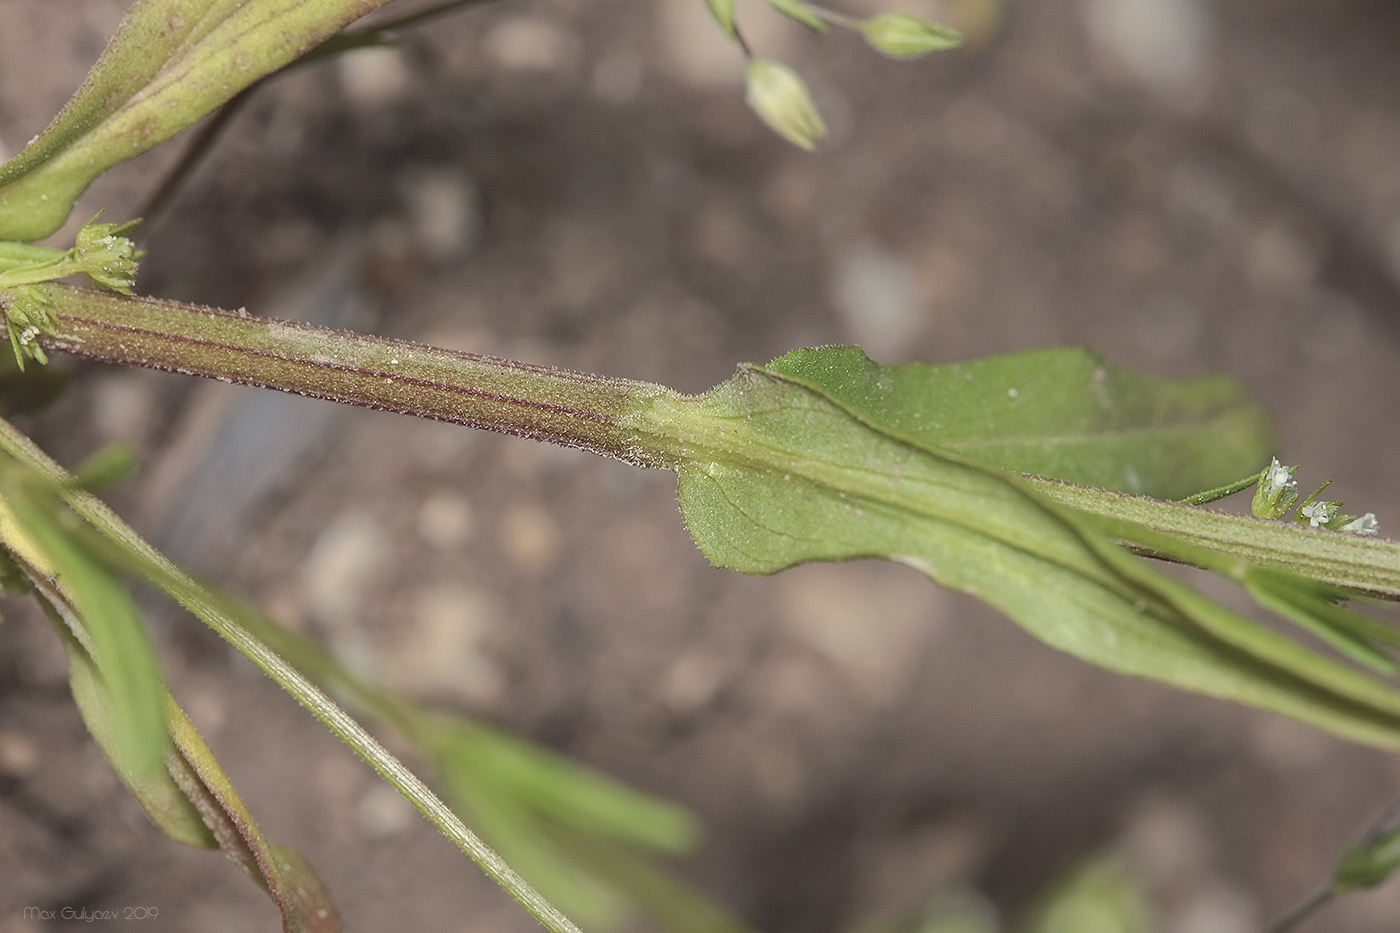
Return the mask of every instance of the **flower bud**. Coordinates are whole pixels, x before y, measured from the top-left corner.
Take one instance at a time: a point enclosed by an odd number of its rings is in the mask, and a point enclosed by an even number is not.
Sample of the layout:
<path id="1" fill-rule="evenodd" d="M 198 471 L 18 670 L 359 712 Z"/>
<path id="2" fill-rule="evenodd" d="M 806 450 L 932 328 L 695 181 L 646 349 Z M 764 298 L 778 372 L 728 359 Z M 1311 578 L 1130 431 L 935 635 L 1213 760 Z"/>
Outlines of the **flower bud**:
<path id="1" fill-rule="evenodd" d="M 737 39 L 737 31 L 735 23 L 735 8 L 736 0 L 705 0 L 711 14 L 731 39 Z"/>
<path id="2" fill-rule="evenodd" d="M 895 59 L 910 59 L 934 52 L 948 50 L 960 46 L 964 40 L 962 34 L 955 29 L 931 23 L 907 14 L 888 12 L 874 17 L 861 24 L 861 29 L 868 43 L 882 54 Z"/>
<path id="3" fill-rule="evenodd" d="M 1275 457 L 1260 479 L 1253 500 L 1251 510 L 1253 515 L 1258 518 L 1275 519 L 1283 518 L 1296 501 L 1299 495 L 1296 490 L 1297 482 L 1293 477 L 1298 467 L 1285 467 Z"/>
<path id="4" fill-rule="evenodd" d="M 40 337 L 50 335 L 57 325 L 57 319 L 42 291 L 34 285 L 17 285 L 0 292 L 0 312 L 4 317 L 7 332 L 20 370 L 24 371 L 26 360 L 32 359 L 42 364 L 47 363 L 47 356 L 38 341 Z"/>
<path id="5" fill-rule="evenodd" d="M 1339 527 L 1339 531 L 1365 536 L 1374 536 L 1378 534 L 1378 521 L 1376 516 L 1372 511 L 1359 516 L 1346 516 L 1350 519 Z M 1343 517 L 1337 516 L 1334 521 Z"/>
<path id="6" fill-rule="evenodd" d="M 123 224 L 97 223 L 95 217 L 80 229 L 75 238 L 75 260 L 79 269 L 98 286 L 113 291 L 128 293 L 133 289 L 139 260 L 143 254 L 137 250 L 133 242 L 121 234 L 135 226 L 135 221 Z"/>
<path id="7" fill-rule="evenodd" d="M 754 58 L 748 64 L 746 77 L 747 89 L 747 103 L 767 125 L 784 138 L 803 149 L 811 151 L 826 137 L 826 128 L 800 77 L 785 65 L 768 59 Z"/>
<path id="8" fill-rule="evenodd" d="M 805 3 L 800 0 L 768 0 L 769 6 L 782 15 L 802 24 L 814 32 L 820 34 L 824 33 L 828 27 L 826 22 Z"/>

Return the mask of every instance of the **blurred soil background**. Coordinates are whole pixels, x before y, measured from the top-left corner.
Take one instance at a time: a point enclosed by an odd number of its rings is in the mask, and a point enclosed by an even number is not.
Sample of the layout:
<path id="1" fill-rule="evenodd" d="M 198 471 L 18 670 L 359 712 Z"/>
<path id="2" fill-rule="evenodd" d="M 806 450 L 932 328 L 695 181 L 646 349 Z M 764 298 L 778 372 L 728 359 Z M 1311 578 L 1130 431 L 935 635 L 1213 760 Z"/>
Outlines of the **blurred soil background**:
<path id="1" fill-rule="evenodd" d="M 750 3 L 739 12 L 754 48 L 795 65 L 809 81 L 833 133 L 817 156 L 791 149 L 759 125 L 742 104 L 741 63 L 696 0 L 501 0 L 405 34 L 397 49 L 365 51 L 279 78 L 256 94 L 168 210 L 144 229 L 143 292 L 702 390 L 752 362 L 804 345 L 859 342 L 881 362 L 949 361 L 1052 344 L 1091 345 L 1114 361 L 1177 377 L 1221 370 L 1242 380 L 1278 415 L 1284 459 L 1393 533 L 1400 529 L 1400 11 L 1392 3 L 1303 0 L 1069 0 L 912 6 L 963 26 L 970 48 L 910 65 L 884 61 L 846 33 L 818 40 Z M 177 560 L 246 595 L 400 689 L 485 718 L 694 808 L 708 827 L 705 847 L 684 873 L 730 908 L 771 933 L 826 933 L 911 914 L 939 892 L 973 889 L 1011 913 L 1088 855 L 1113 853 L 1141 878 L 1170 933 L 1247 933 L 1312 888 L 1400 787 L 1400 761 L 1267 715 L 1112 676 L 1051 652 L 975 601 L 940 591 L 908 569 L 872 564 L 810 566 L 762 580 L 710 569 L 676 520 L 673 478 L 515 439 L 165 375 L 75 364 L 83 379 L 29 428 L 69 465 L 105 442 L 134 444 L 145 465 L 111 501 Z M 352 930 L 530 931 L 535 925 L 293 703 L 190 618 L 160 609 L 159 633 L 173 685 L 270 836 L 302 850 L 321 871 Z M 0 628 L 0 932 L 62 929 L 23 920 L 23 906 L 159 907 L 150 930 L 272 930 L 271 904 L 221 856 L 183 849 L 154 831 L 108 771 L 71 706 L 60 649 L 42 621 L 11 600 Z M 4 0 L 0 4 L 0 146 L 11 155 L 44 126 L 98 55 L 126 3 Z M 101 182 L 77 213 L 133 217 L 179 145 L 144 158 Z M 1400 881 L 1333 906 L 1304 930 L 1375 933 L 1400 930 Z"/>

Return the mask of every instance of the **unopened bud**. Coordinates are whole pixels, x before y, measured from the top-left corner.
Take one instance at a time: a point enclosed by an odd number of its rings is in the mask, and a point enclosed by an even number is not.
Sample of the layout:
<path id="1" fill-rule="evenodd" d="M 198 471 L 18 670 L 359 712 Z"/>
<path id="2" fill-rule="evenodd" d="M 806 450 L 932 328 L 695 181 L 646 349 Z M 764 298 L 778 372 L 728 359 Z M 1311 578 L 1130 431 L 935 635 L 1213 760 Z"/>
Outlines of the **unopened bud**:
<path id="1" fill-rule="evenodd" d="M 750 61 L 747 68 L 747 103 L 767 125 L 784 138 L 803 149 L 811 151 L 826 137 L 826 128 L 800 77 L 788 67 L 772 60 L 756 58 Z"/>
<path id="2" fill-rule="evenodd" d="M 137 250 L 133 242 L 121 234 L 133 227 L 134 223 L 119 224 L 97 223 L 95 217 L 79 230 L 75 239 L 76 265 L 99 287 L 118 292 L 130 292 L 133 287 L 139 260 L 143 254 Z"/>
<path id="3" fill-rule="evenodd" d="M 960 32 L 952 28 L 935 24 L 907 14 L 888 12 L 874 17 L 861 24 L 861 29 L 868 43 L 882 54 L 895 59 L 910 59 L 934 52 L 943 51 L 958 47 L 964 42 Z"/>
<path id="4" fill-rule="evenodd" d="M 735 23 L 735 8 L 736 0 L 705 0 L 710 12 L 731 39 L 737 39 L 737 31 Z"/>

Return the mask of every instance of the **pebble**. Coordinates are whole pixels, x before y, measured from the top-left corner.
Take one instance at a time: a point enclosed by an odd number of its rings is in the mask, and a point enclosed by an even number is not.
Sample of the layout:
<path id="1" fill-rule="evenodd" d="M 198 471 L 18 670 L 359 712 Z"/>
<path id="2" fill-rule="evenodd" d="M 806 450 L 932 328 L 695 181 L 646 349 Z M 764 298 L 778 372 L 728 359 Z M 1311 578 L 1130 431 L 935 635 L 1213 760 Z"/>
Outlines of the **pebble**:
<path id="1" fill-rule="evenodd" d="M 378 521 L 364 512 L 345 512 L 323 531 L 312 547 L 303 569 L 303 582 L 308 608 L 318 620 L 334 628 L 346 628 L 352 623 L 366 594 L 384 574 L 391 551 L 387 536 Z"/>
<path id="2" fill-rule="evenodd" d="M 713 656 L 692 652 L 683 655 L 672 663 L 663 674 L 659 687 L 659 701 L 672 713 L 682 715 L 697 712 L 710 705 L 718 694 L 725 681 L 725 670 L 723 664 Z"/>
<path id="3" fill-rule="evenodd" d="M 452 168 L 421 168 L 407 171 L 401 176 L 399 186 L 412 233 L 423 254 L 432 261 L 440 262 L 464 256 L 479 244 L 484 232 L 484 218 L 480 191 L 470 177 L 460 170 Z"/>
<path id="4" fill-rule="evenodd" d="M 509 506 L 501 518 L 500 539 L 505 555 L 515 569 L 530 576 L 542 576 L 552 571 L 557 564 L 560 550 L 560 531 L 554 519 L 544 507 L 535 502 L 516 502 Z"/>
<path id="5" fill-rule="evenodd" d="M 578 53 L 578 41 L 574 36 L 546 19 L 531 17 L 515 17 L 501 21 L 492 28 L 485 37 L 485 46 L 488 53 L 499 65 L 508 70 L 537 72 L 562 70 L 572 64 Z"/>
<path id="6" fill-rule="evenodd" d="M 401 49 L 393 46 L 380 46 L 354 50 L 337 57 L 338 75 L 342 89 L 349 100 L 356 105 L 366 109 L 385 106 L 402 98 L 411 86 L 412 80 Z"/>
<path id="7" fill-rule="evenodd" d="M 1275 224 L 1266 226 L 1254 233 L 1248 245 L 1246 269 L 1250 284 L 1263 295 L 1282 298 L 1297 297 L 1311 286 L 1317 277 L 1320 261 L 1316 252 L 1295 233 L 1282 225 Z"/>
<path id="8" fill-rule="evenodd" d="M 383 783 L 377 782 L 361 798 L 354 809 L 357 827 L 363 837 L 373 840 L 380 840 L 402 833 L 415 823 L 417 812 L 395 789 Z"/>
<path id="9" fill-rule="evenodd" d="M 496 662 L 483 651 L 483 643 L 497 626 L 498 611 L 489 595 L 478 588 L 455 582 L 445 582 L 428 586 L 414 597 L 411 613 L 412 627 L 407 637 L 388 651 L 382 666 L 384 677 L 395 688 L 415 692 L 443 692 L 465 697 L 475 702 L 487 703 L 497 698 L 504 688 L 504 678 Z"/>
<path id="10" fill-rule="evenodd" d="M 1185 109 L 1199 103 L 1208 88 L 1211 68 L 1212 26 L 1201 0 L 1087 0 L 1084 9 L 1087 28 L 1095 48 L 1106 63 L 1144 84 L 1164 99 Z"/>
<path id="11" fill-rule="evenodd" d="M 95 431 L 106 442 L 121 442 L 140 446 L 155 423 L 156 388 L 148 373 L 124 372 L 101 377 L 91 395 L 90 420 Z"/>
<path id="12" fill-rule="evenodd" d="M 864 701 L 877 705 L 895 701 L 917 670 L 920 655 L 938 621 L 943 592 L 916 575 L 901 571 L 883 572 L 873 578 L 860 575 L 857 568 L 837 568 L 821 566 L 808 571 L 792 571 L 782 577 L 777 585 L 778 613 L 785 632 L 836 667 Z"/>
<path id="13" fill-rule="evenodd" d="M 888 250 L 867 242 L 856 246 L 847 253 L 836 257 L 830 291 L 832 303 L 853 339 L 867 349 L 868 354 L 877 359 L 889 360 L 907 352 L 908 345 L 923 328 L 924 318 L 916 280 L 906 261 Z"/>
<path id="14" fill-rule="evenodd" d="M 595 96 L 604 102 L 616 105 L 624 105 L 634 100 L 641 92 L 645 76 L 645 65 L 641 58 L 629 50 L 618 50 L 604 55 L 594 66 L 591 76 L 591 88 Z"/>
<path id="15" fill-rule="evenodd" d="M 24 778 L 35 772 L 39 762 L 38 746 L 26 735 L 13 731 L 0 732 L 0 773 L 13 778 Z"/>
<path id="16" fill-rule="evenodd" d="M 662 63 L 672 77 L 695 88 L 707 90 L 736 89 L 743 85 L 744 61 L 741 51 L 724 33 L 703 3 L 687 2 L 665 2 L 655 6 Z M 746 19 L 744 23 L 745 34 L 756 47 L 764 48 L 766 56 L 781 58 L 781 54 L 765 45 L 753 32 L 753 25 Z"/>
<path id="17" fill-rule="evenodd" d="M 1166 933 L 1253 933 L 1261 928 L 1260 910 L 1254 900 L 1239 890 L 1222 882 L 1216 882 L 1205 887 L 1193 895 L 1178 909 L 1170 912 L 1164 925 Z"/>
<path id="18" fill-rule="evenodd" d="M 469 541 L 473 533 L 475 518 L 470 502 L 462 495 L 450 490 L 442 489 L 433 492 L 420 504 L 416 520 L 416 530 L 424 541 L 440 550 L 449 550 L 459 547 Z"/>
<path id="19" fill-rule="evenodd" d="M 1188 801 L 1164 792 L 1153 792 L 1144 796 L 1129 815 L 1122 842 L 1125 854 L 1151 887 L 1158 890 L 1178 889 L 1197 885 L 1210 870 L 1213 852 L 1210 832 L 1204 815 Z"/>

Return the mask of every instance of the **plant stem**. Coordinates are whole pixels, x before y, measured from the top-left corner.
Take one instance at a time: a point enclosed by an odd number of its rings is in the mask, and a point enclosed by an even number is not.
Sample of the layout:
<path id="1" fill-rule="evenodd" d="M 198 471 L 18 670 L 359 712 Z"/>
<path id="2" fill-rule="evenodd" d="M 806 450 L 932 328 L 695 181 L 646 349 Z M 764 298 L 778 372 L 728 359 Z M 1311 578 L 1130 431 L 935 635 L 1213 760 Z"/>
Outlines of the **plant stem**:
<path id="1" fill-rule="evenodd" d="M 503 432 L 589 450 L 644 466 L 660 466 L 654 445 L 637 426 L 636 414 L 656 398 L 678 394 L 656 384 L 593 375 L 418 344 L 146 298 L 136 298 L 60 285 L 45 285 L 45 291 L 58 320 L 54 332 L 41 340 L 46 347 L 104 360 L 277 389 L 303 395 Z"/>
<path id="2" fill-rule="evenodd" d="M 1194 506 L 1119 493 L 1030 476 L 1026 480 L 1040 492 L 1064 504 L 1102 518 L 1105 530 L 1120 537 L 1127 545 L 1146 554 L 1200 566 L 1238 580 L 1249 565 L 1258 564 L 1281 568 L 1311 579 L 1389 599 L 1400 599 L 1400 545 L 1386 539 L 1311 528 L 1291 522 L 1266 520 Z"/>
<path id="3" fill-rule="evenodd" d="M 45 347 L 99 359 L 204 376 L 524 436 L 589 450 L 642 466 L 673 468 L 695 451 L 694 442 L 724 435 L 728 429 L 706 418 L 699 400 L 656 384 L 587 374 L 412 343 L 150 299 L 50 284 L 42 286 L 56 316 L 56 328 L 40 339 Z M 1060 503 L 1097 517 L 1104 530 L 1140 552 L 1199 566 L 1241 581 L 1250 564 L 1283 568 L 1311 579 L 1390 599 L 1400 599 L 1400 544 L 1376 538 L 1326 531 L 1027 476 L 1032 488 Z"/>
<path id="4" fill-rule="evenodd" d="M 72 477 L 12 425 L 0 418 L 0 452 L 59 485 L 69 506 L 99 533 L 119 546 L 119 554 L 132 565 L 128 568 L 159 586 L 202 620 L 265 673 L 363 759 L 504 890 L 553 933 L 580 933 L 579 928 L 547 901 L 472 831 L 414 774 L 311 681 L 248 630 L 222 604 L 223 600 L 186 574 L 144 540 L 99 499 L 74 485 Z"/>

